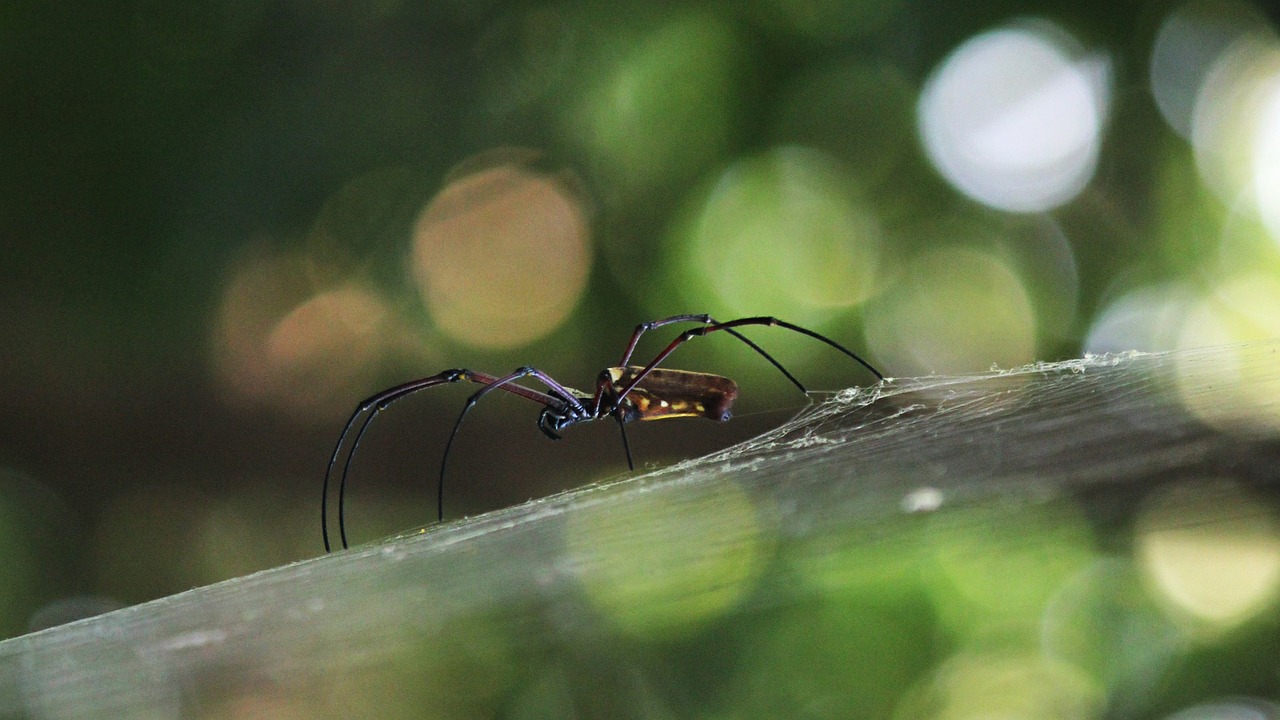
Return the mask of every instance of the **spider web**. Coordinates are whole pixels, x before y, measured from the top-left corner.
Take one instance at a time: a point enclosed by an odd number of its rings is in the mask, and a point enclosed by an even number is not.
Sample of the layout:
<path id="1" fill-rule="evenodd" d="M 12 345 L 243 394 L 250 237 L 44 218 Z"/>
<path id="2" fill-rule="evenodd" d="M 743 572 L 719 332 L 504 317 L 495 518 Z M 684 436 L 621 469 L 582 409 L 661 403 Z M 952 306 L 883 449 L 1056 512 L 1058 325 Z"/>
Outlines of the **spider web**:
<path id="1" fill-rule="evenodd" d="M 1279 480 L 1280 390 L 1280 341 L 1262 344 L 1161 353 L 1126 352 L 971 375 L 889 380 L 874 387 L 848 389 L 805 411 L 771 432 L 716 453 L 660 470 L 638 481 L 646 484 L 685 483 L 721 476 L 765 494 L 806 525 L 828 519 L 838 524 L 905 511 L 932 510 L 947 504 L 996 498 L 1042 501 L 1055 496 L 1106 493 L 1109 500 L 1145 494 L 1154 484 L 1219 475 L 1266 484 Z"/>
<path id="2" fill-rule="evenodd" d="M 671 604 L 682 608 L 715 597 L 721 586 L 702 587 L 703 561 L 721 550 L 689 542 L 668 566 L 601 567 L 566 540 L 566 528 L 590 515 L 593 544 L 645 548 L 668 534 L 644 508 L 693 508 L 704 518 L 717 488 L 731 488 L 768 512 L 776 539 L 809 540 L 884 526 L 981 502 L 1001 504 L 1012 512 L 1071 496 L 1102 526 L 1124 523 L 1136 500 L 1155 486 L 1187 479 L 1225 476 L 1251 488 L 1272 492 L 1280 475 L 1280 342 L 1159 354 L 1125 353 L 963 376 L 898 379 L 835 394 L 769 433 L 719 452 L 636 477 L 605 483 L 237 579 L 0 643 L 0 716 L 80 717 L 180 715 L 196 697 L 259 692 L 266 677 L 271 697 L 313 700 L 319 689 L 337 686 L 366 714 L 376 715 L 377 698 L 359 690 L 362 680 L 385 684 L 386 679 L 450 677 L 431 648 L 443 647 L 472 660 L 494 641 L 492 618 L 502 617 L 504 652 L 553 647 L 587 657 L 618 641 L 582 595 L 583 574 L 605 571 L 625 585 L 633 573 L 686 574 Z M 702 528 L 732 546 L 740 517 L 730 513 Z M 767 583 L 741 605 L 786 605 L 788 596 Z M 623 667 L 617 678 L 639 678 L 639 667 Z M 454 702 L 448 693 L 418 702 Z"/>

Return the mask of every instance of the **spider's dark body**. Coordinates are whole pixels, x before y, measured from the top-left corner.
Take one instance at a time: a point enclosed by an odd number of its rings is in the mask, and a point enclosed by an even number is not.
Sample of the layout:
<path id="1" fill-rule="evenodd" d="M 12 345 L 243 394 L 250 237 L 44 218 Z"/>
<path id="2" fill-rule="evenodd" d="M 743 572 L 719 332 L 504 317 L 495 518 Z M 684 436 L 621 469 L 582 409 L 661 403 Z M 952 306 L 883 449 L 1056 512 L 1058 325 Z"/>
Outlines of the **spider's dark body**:
<path id="1" fill-rule="evenodd" d="M 534 367 L 522 367 L 503 377 L 465 369 L 453 369 L 384 390 L 360 403 L 342 432 L 325 474 L 321 518 L 326 551 L 330 548 L 327 525 L 327 500 L 329 480 L 350 432 L 363 417 L 344 463 L 339 488 L 339 527 L 343 548 L 347 547 L 344 518 L 345 483 L 355 451 L 375 415 L 397 400 L 436 385 L 466 381 L 484 386 L 468 398 L 449 437 L 442 459 L 437 500 L 439 518 L 443 520 L 443 481 L 450 448 L 467 413 L 486 394 L 499 390 L 542 404 L 536 426 L 551 439 L 560 439 L 560 432 L 575 425 L 608 417 L 614 418 L 621 428 L 628 422 L 700 416 L 722 422 L 730 419 L 732 405 L 738 394 L 738 386 L 732 379 L 714 374 L 658 367 L 674 350 L 692 338 L 721 330 L 735 337 L 772 364 L 801 392 L 808 390 L 771 355 L 735 328 L 752 325 L 777 326 L 814 338 L 842 352 L 883 380 L 883 375 L 863 359 L 824 335 L 767 315 L 720 322 L 707 315 L 680 315 L 636 326 L 619 364 L 601 371 L 592 394 L 567 387 Z M 641 336 L 647 331 L 675 323 L 699 323 L 699 327 L 682 332 L 645 366 L 629 364 Z M 541 391 L 518 383 L 528 377 L 546 387 Z M 623 439 L 629 467 L 634 467 L 624 431 Z"/>

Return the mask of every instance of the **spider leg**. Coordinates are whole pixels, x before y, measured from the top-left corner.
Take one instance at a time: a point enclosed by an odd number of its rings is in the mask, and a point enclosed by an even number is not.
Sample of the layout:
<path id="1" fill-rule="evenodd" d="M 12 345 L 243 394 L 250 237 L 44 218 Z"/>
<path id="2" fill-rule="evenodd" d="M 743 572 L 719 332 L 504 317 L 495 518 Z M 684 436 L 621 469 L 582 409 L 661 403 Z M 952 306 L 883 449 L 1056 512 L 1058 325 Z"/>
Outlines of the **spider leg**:
<path id="1" fill-rule="evenodd" d="M 782 327 L 818 340 L 845 354 L 863 366 L 879 379 L 883 380 L 884 376 L 864 359 L 833 340 L 816 332 L 771 316 L 759 316 L 720 322 L 711 321 L 705 326 L 691 329 L 682 333 L 665 348 L 639 372 L 629 382 L 618 394 L 617 401 L 621 400 L 678 347 L 695 337 L 722 330 L 741 340 L 768 360 L 803 392 L 807 392 L 803 385 L 771 356 L 756 344 L 738 332 L 735 328 L 753 325 Z M 700 320 L 702 316 L 678 316 L 673 322 L 683 320 Z M 666 324 L 665 320 L 658 324 Z"/>
<path id="2" fill-rule="evenodd" d="M 496 390 L 503 390 L 536 400 L 549 408 L 562 409 L 569 416 L 577 418 L 574 422 L 582 422 L 596 417 L 578 398 L 574 392 L 538 369 L 531 367 L 522 367 L 502 378 L 490 377 L 483 387 L 468 398 L 454 425 L 447 441 L 441 461 L 437 502 L 439 520 L 443 520 L 443 490 L 448 458 L 454 441 L 465 417 L 482 397 Z M 552 394 L 541 393 L 513 384 L 524 377 L 533 377 L 548 387 Z M 554 439 L 558 437 L 543 427 L 544 432 Z"/>
<path id="3" fill-rule="evenodd" d="M 378 393 L 359 403 L 341 433 L 327 467 L 322 488 L 322 505 L 321 510 L 322 532 L 326 553 L 331 550 L 327 526 L 327 498 L 331 477 L 342 449 L 349 435 L 362 415 L 369 415 L 356 433 L 356 441 L 352 447 L 345 463 L 340 485 L 339 522 L 343 537 L 343 548 L 347 546 L 341 518 L 342 508 L 341 496 L 345 488 L 346 477 L 356 446 L 372 418 L 389 404 L 400 398 L 443 383 L 458 382 L 466 371 L 459 369 L 451 369 L 432 376 L 393 387 Z"/>
<path id="4" fill-rule="evenodd" d="M 327 525 L 328 518 L 327 505 L 328 489 L 341 452 L 353 430 L 355 434 L 343 464 L 338 486 L 338 520 L 341 543 L 344 550 L 348 545 L 345 529 L 345 491 L 347 478 L 360 442 L 374 418 L 391 404 L 410 395 L 438 385 L 466 380 L 475 383 L 488 385 L 500 380 L 497 376 L 461 369 L 450 369 L 437 374 L 392 387 L 376 394 L 359 403 L 350 417 L 339 438 L 327 467 L 322 489 L 322 505 L 321 510 L 322 532 L 326 552 L 332 550 Z M 559 398 L 517 385 L 505 384 L 499 387 L 505 391 L 539 403 L 545 406 L 561 402 Z"/>
<path id="5" fill-rule="evenodd" d="M 629 342 L 619 365 L 624 367 L 628 365 L 640 338 L 644 332 L 662 327 L 671 324 L 685 322 L 695 322 L 707 325 L 720 325 L 712 316 L 706 314 L 674 316 L 660 320 L 648 322 L 637 325 Z M 801 382 L 769 353 L 757 344 L 736 330 L 726 327 L 727 332 L 745 344 L 769 362 L 802 392 L 808 392 Z"/>
<path id="6" fill-rule="evenodd" d="M 628 438 L 626 433 L 625 424 L 620 415 L 614 414 L 616 420 L 620 431 L 629 470 L 634 470 L 633 458 Z"/>
<path id="7" fill-rule="evenodd" d="M 718 323 L 701 329 L 700 335 L 719 330 L 724 330 L 733 334 L 738 335 L 732 328 L 749 325 L 756 325 L 780 327 L 805 335 L 824 343 L 854 360 L 874 375 L 879 380 L 885 380 L 884 375 L 863 358 L 825 335 L 771 316 L 744 318 L 722 323 Z"/>
<path id="8" fill-rule="evenodd" d="M 716 322 L 710 315 L 702 314 L 688 314 L 674 316 L 659 320 L 642 323 L 636 326 L 621 359 L 617 366 L 624 367 L 628 365 L 640 338 L 645 332 L 672 324 L 686 322 L 695 322 L 705 324 L 715 324 Z"/>

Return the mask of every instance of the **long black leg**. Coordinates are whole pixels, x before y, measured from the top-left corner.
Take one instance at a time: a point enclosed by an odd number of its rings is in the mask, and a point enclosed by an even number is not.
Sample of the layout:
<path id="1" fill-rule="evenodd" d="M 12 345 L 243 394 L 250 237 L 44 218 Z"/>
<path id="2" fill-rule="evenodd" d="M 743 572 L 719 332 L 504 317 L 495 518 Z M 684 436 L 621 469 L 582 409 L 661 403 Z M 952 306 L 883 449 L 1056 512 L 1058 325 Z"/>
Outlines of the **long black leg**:
<path id="1" fill-rule="evenodd" d="M 702 336 L 712 332 L 723 330 L 742 340 L 765 356 L 778 368 L 783 368 L 774 359 L 753 343 L 737 332 L 734 328 L 751 325 L 774 326 L 794 331 L 818 340 L 832 347 L 853 359 L 881 380 L 885 377 L 864 359 L 828 337 L 794 324 L 769 316 L 760 316 L 710 324 L 685 331 L 674 340 L 639 372 L 631 380 L 618 394 L 615 403 L 620 401 L 678 347 L 693 338 Z M 803 391 L 808 391 L 789 373 L 784 368 L 783 373 Z"/>
<path id="2" fill-rule="evenodd" d="M 674 316 L 660 320 L 648 322 L 637 325 L 624 352 L 623 357 L 619 365 L 625 367 L 629 363 L 640 338 L 645 332 L 672 324 L 684 322 L 694 322 L 712 326 L 721 324 L 708 314 L 690 314 Z M 777 369 L 794 385 L 802 392 L 807 392 L 806 388 L 778 361 L 769 353 L 757 344 L 736 330 L 729 328 L 724 328 L 727 332 L 745 344 L 769 362 Z"/>
<path id="3" fill-rule="evenodd" d="M 322 503 L 321 512 L 322 532 L 326 553 L 331 550 L 327 526 L 327 497 L 331 476 L 348 435 L 360 417 L 366 413 L 370 414 L 357 433 L 357 438 L 362 434 L 374 415 L 391 402 L 408 395 L 440 384 L 458 381 L 466 371 L 459 369 L 445 370 L 439 374 L 393 387 L 383 391 L 359 403 L 341 433 L 326 470 L 322 490 Z M 344 468 L 349 467 L 351 454 L 356 450 L 353 445 Z M 345 485 L 346 473 L 345 468 L 340 482 Z M 343 548 L 347 546 L 343 532 Z M 342 504 L 340 499 L 339 504 L 340 517 Z M 340 496 L 344 490 L 340 487 Z"/>
<path id="4" fill-rule="evenodd" d="M 437 494 L 438 520 L 443 520 L 443 489 L 448 459 L 452 445 L 466 416 L 481 398 L 495 390 L 508 390 L 513 387 L 522 387 L 511 383 L 526 377 L 533 377 L 545 384 L 554 395 L 546 396 L 556 401 L 543 403 L 548 407 L 563 407 L 565 412 L 583 420 L 595 418 L 572 390 L 564 386 L 545 373 L 533 367 L 523 367 L 506 376 L 494 379 L 469 397 L 459 415 L 449 436 L 442 456 Z M 548 433 L 551 438 L 557 437 Z"/>
<path id="5" fill-rule="evenodd" d="M 352 461 L 361 439 L 375 416 L 394 402 L 415 393 L 441 384 L 458 382 L 463 380 L 488 385 L 500 379 L 496 376 L 460 369 L 450 369 L 432 376 L 405 383 L 385 390 L 359 403 L 342 432 L 335 447 L 326 471 L 322 489 L 322 505 L 321 510 L 322 534 L 326 552 L 332 550 L 327 525 L 327 497 L 332 475 L 339 457 L 349 435 L 363 416 L 345 460 L 339 482 L 338 514 L 339 534 L 344 549 L 348 546 L 345 530 L 345 487 Z M 561 403 L 559 398 L 521 386 L 508 384 L 500 387 L 505 391 L 547 406 Z"/>
<path id="6" fill-rule="evenodd" d="M 633 458 L 625 427 L 625 422 L 622 420 L 621 415 L 615 414 L 614 416 L 617 421 L 622 439 L 629 470 L 634 470 Z"/>
<path id="7" fill-rule="evenodd" d="M 648 331 L 672 324 L 684 322 L 694 322 L 704 324 L 704 325 L 717 323 L 710 315 L 702 314 L 688 314 L 669 317 L 661 320 L 646 322 L 636 326 L 621 359 L 617 366 L 624 367 L 628 365 L 642 335 Z"/>

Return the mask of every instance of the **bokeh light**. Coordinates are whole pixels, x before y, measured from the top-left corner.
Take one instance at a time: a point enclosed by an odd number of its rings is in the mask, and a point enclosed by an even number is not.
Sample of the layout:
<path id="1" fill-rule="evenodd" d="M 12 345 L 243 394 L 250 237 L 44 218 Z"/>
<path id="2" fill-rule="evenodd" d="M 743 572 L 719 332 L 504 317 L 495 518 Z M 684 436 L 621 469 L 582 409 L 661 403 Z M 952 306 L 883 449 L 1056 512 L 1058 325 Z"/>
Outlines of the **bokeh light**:
<path id="1" fill-rule="evenodd" d="M 639 21 L 604 31 L 588 64 L 584 93 L 564 119 L 564 133 L 589 156 L 592 167 L 605 176 L 614 191 L 606 199 L 648 199 L 658 190 L 689 181 L 710 163 L 726 155 L 737 133 L 742 87 L 749 55 L 743 40 L 730 23 L 709 11 L 685 11 L 651 22 Z"/>
<path id="2" fill-rule="evenodd" d="M 918 111 L 921 140 L 933 163 L 947 180 L 973 199 L 999 209 L 1020 212 L 1044 211 L 1072 200 L 1093 177 L 1109 105 L 1109 62 L 1102 55 L 1085 55 L 1065 33 L 1042 21 L 992 31 L 965 42 L 936 70 L 921 93 Z"/>
<path id="3" fill-rule="evenodd" d="M 1252 190 L 1262 220 L 1276 243 L 1280 246 L 1280 48 L 1278 46 L 1274 77 L 1260 90 L 1267 95 L 1261 100 L 1256 130 L 1257 138 L 1253 159 Z"/>
<path id="4" fill-rule="evenodd" d="M 1073 720 L 1098 716 L 1104 705 L 1104 695 L 1097 683 L 1073 666 L 1048 660 L 1034 653 L 973 652 L 956 654 L 942 666 L 928 682 L 918 687 L 893 717 L 903 720 L 986 718 L 1039 718 L 1049 720 Z"/>
<path id="5" fill-rule="evenodd" d="M 577 568 L 584 591 L 599 611 L 627 634 L 656 639 L 679 636 L 728 612 L 749 590 L 768 559 L 772 542 L 759 511 L 742 489 L 730 484 L 693 489 L 676 503 L 656 494 L 633 494 L 624 511 L 608 501 L 572 514 L 565 534 L 569 561 Z M 646 518 L 643 526 L 632 523 L 635 517 Z"/>
<path id="6" fill-rule="evenodd" d="M 564 179 L 531 169 L 501 153 L 480 158 L 457 172 L 440 193 L 424 209 L 415 226 L 413 242 L 413 266 L 426 306 L 438 327 L 454 340 L 480 348 L 505 349 L 523 345 L 545 336 L 563 323 L 581 300 L 592 264 L 589 229 L 581 202 Z"/>
<path id="7" fill-rule="evenodd" d="M 215 368 L 231 399 L 251 406 L 280 408 L 304 417 L 315 417 L 316 409 L 358 393 L 394 338 L 388 312 L 379 298 L 361 287 L 347 286 L 316 292 L 306 280 L 305 264 L 299 259 L 256 252 L 248 254 L 234 273 L 224 294 L 213 341 Z"/>
<path id="8" fill-rule="evenodd" d="M 1158 692 L 1162 677 L 1179 658 L 1186 646 L 1185 635 L 1160 609 L 1147 592 L 1140 567 L 1129 557 L 1103 556 L 1097 558 L 1057 587 L 1045 608 L 1039 628 L 1040 646 L 1045 657 L 1082 670 L 1106 689 L 1111 710 L 1124 711 L 1140 707 Z"/>
<path id="9" fill-rule="evenodd" d="M 1175 347 L 1187 312 L 1197 295 L 1191 289 L 1178 284 L 1165 284 L 1134 288 L 1111 300 L 1098 311 L 1084 342 L 1084 349 L 1091 353 L 1123 352 L 1128 350 L 1153 351 L 1169 350 Z"/>
<path id="10" fill-rule="evenodd" d="M 998 628 L 1027 630 L 1038 626 L 1052 596 L 1095 559 L 1094 540 L 1078 509 L 1069 504 L 1062 503 L 1024 510 L 1016 516 L 992 508 L 931 514 L 924 539 L 930 557 L 929 588 L 945 623 L 957 636 L 982 637 Z"/>
<path id="11" fill-rule="evenodd" d="M 1258 153 L 1274 130 L 1262 124 L 1267 120 L 1267 108 L 1274 98 L 1280 78 L 1280 41 L 1268 32 L 1253 32 L 1242 36 L 1224 50 L 1214 63 L 1198 93 L 1192 120 L 1191 140 L 1201 181 L 1225 203 L 1232 206 L 1242 201 L 1249 207 L 1257 207 L 1253 192 L 1258 160 L 1274 159 Z"/>
<path id="12" fill-rule="evenodd" d="M 1036 359 L 1036 312 L 1022 279 L 1008 261 L 989 252 L 965 247 L 953 247 L 926 251 L 909 261 L 892 289 L 866 309 L 866 339 L 875 359 L 902 374 L 977 371 L 994 366 L 1015 367 Z"/>
<path id="13" fill-rule="evenodd" d="M 1258 9 L 1247 3 L 1230 0 L 1193 0 L 1174 10 L 1163 19 L 1151 48 L 1149 78 L 1151 94 L 1165 121 L 1184 139 L 1190 139 L 1197 97 L 1221 54 L 1243 36 L 1265 27 L 1265 21 Z"/>
<path id="14" fill-rule="evenodd" d="M 839 311 L 857 307 L 877 288 L 882 233 L 873 210 L 860 198 L 857 187 L 839 165 L 819 152 L 797 147 L 785 147 L 739 161 L 718 174 L 695 200 L 668 239 L 673 290 L 692 302 L 710 303 L 710 309 L 724 316 L 774 314 L 801 323 L 820 321 Z"/>
<path id="15" fill-rule="evenodd" d="M 1233 344 L 1280 337 L 1280 273 L 1254 271 L 1228 277 L 1206 291 L 1188 308 L 1177 338 L 1177 347 L 1188 348 Z M 1238 430 L 1245 428 L 1272 433 L 1280 432 L 1280 385 L 1269 368 L 1240 364 L 1218 368 L 1211 382 L 1204 382 L 1203 370 L 1188 358 L 1177 365 L 1181 400 L 1188 409 L 1206 422 L 1220 427 Z"/>
<path id="16" fill-rule="evenodd" d="M 1232 483 L 1224 481 L 1173 486 L 1148 498 L 1139 514 L 1135 529 L 1142 566 L 1156 594 L 1181 619 L 1188 619 L 1214 631 L 1232 628 L 1254 616 L 1259 610 L 1275 604 L 1280 594 L 1280 522 L 1266 503 Z"/>

